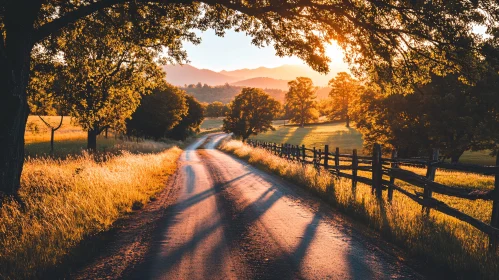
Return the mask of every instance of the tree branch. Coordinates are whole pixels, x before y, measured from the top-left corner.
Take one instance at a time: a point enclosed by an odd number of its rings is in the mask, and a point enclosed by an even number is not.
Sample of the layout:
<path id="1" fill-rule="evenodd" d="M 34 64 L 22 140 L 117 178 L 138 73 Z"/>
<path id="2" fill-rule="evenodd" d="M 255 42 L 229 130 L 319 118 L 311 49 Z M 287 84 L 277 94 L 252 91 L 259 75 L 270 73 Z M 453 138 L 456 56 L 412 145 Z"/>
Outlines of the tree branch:
<path id="1" fill-rule="evenodd" d="M 82 6 L 77 9 L 67 13 L 56 19 L 41 26 L 34 32 L 35 36 L 34 40 L 37 42 L 42 40 L 47 37 L 51 34 L 69 25 L 73 24 L 80 19 L 100 10 L 106 8 L 119 4 L 128 3 L 126 2 L 131 2 L 134 0 L 102 0 L 86 5 Z M 191 0 L 135 0 L 135 2 L 143 3 L 178 4 L 190 4 L 194 2 Z"/>
<path id="2" fill-rule="evenodd" d="M 48 128 L 53 129 L 52 126 L 39 115 L 38 116 L 42 121 Z"/>
<path id="3" fill-rule="evenodd" d="M 62 126 L 63 120 L 64 115 L 61 115 L 61 117 L 59 125 L 55 128 L 52 129 L 55 131 L 57 130 Z"/>

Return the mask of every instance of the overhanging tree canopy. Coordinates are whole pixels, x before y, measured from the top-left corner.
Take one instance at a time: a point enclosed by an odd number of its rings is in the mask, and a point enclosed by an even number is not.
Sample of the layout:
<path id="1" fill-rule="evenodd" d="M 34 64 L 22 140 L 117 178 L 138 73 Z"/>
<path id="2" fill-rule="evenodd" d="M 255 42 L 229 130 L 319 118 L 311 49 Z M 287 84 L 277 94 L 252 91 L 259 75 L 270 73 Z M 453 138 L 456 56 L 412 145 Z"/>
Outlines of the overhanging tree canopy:
<path id="1" fill-rule="evenodd" d="M 239 0 L 207 0 L 200 2 L 181 0 L 88 0 L 75 1 L 53 0 L 40 1 L 24 0 L 0 0 L 0 128 L 0 191 L 14 195 L 18 190 L 24 155 L 23 140 L 28 110 L 26 98 L 26 90 L 29 79 L 30 53 L 34 45 L 48 39 L 57 40 L 57 35 L 65 28 L 72 28 L 77 21 L 82 20 L 99 11 L 113 11 L 119 16 L 111 21 L 118 28 L 126 28 L 137 37 L 137 42 L 158 49 L 167 46 L 168 55 L 177 60 L 185 60 L 186 54 L 181 49 L 181 39 L 200 41 L 190 30 L 213 28 L 220 35 L 229 28 L 249 34 L 257 47 L 272 42 L 278 56 L 296 55 L 320 72 L 328 72 L 324 43 L 334 40 L 347 50 L 347 60 L 357 63 L 359 71 L 374 71 L 381 80 L 388 80 L 401 74 L 391 70 L 391 65 L 404 65 L 396 69 L 414 75 L 407 75 L 415 79 L 425 79 L 430 71 L 440 72 L 461 69 L 467 65 L 459 56 L 461 49 L 476 49 L 477 41 L 471 33 L 473 24 L 496 24 L 498 17 L 498 5 L 495 0 L 452 1 L 416 1 L 288 0 L 284 1 L 270 0 L 245 1 Z"/>

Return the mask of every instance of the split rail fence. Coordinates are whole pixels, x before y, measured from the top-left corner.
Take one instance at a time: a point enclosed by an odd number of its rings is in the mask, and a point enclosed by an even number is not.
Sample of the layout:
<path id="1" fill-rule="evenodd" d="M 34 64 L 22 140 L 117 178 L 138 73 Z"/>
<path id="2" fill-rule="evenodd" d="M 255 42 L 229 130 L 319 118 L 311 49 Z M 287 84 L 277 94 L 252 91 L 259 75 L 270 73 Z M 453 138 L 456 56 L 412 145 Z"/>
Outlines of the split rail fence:
<path id="1" fill-rule="evenodd" d="M 318 170 L 323 169 L 337 176 L 351 179 L 354 194 L 359 182 L 372 186 L 372 193 L 381 199 L 383 190 L 387 190 L 388 202 L 392 201 L 394 190 L 399 192 L 422 206 L 422 210 L 425 215 L 429 215 L 431 209 L 446 214 L 471 225 L 489 236 L 489 250 L 496 252 L 499 246 L 499 155 L 496 157 L 496 166 L 487 166 L 467 164 L 456 164 L 440 161 L 438 149 L 434 149 L 431 155 L 427 158 L 417 158 L 405 159 L 397 157 L 397 152 L 393 151 L 390 158 L 383 157 L 380 144 L 374 144 L 372 156 L 358 155 L 356 148 L 351 154 L 341 154 L 339 148 L 329 152 L 329 146 L 325 144 L 324 149 L 308 148 L 304 146 L 255 141 L 249 140 L 248 142 L 251 146 L 265 149 L 278 156 L 305 164 L 313 164 Z M 479 190 L 445 185 L 434 181 L 436 169 L 443 169 L 482 174 L 495 176 L 494 190 Z M 491 220 L 489 224 L 474 218 L 432 197 L 434 193 L 471 200 L 478 200 L 493 201 Z M 400 168 L 401 164 L 426 168 L 426 176 L 422 176 L 410 171 Z M 394 183 L 396 179 L 406 182 L 420 189 L 412 193 Z M 359 170 L 371 173 L 370 178 L 357 175 Z M 351 171 L 351 174 L 343 172 L 347 170 Z"/>

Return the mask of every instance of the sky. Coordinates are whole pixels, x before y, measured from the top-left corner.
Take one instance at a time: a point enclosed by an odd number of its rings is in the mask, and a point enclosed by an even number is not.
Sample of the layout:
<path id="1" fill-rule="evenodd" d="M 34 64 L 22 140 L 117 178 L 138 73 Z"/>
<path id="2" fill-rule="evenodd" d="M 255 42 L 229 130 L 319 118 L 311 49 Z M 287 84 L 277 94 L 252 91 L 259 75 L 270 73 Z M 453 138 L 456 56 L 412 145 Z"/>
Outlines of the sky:
<path id="1" fill-rule="evenodd" d="M 209 69 L 214 71 L 242 69 L 242 68 L 275 67 L 286 64 L 301 65 L 306 65 L 298 57 L 280 57 L 276 56 L 273 46 L 268 46 L 263 48 L 259 48 L 251 44 L 251 37 L 243 33 L 239 33 L 232 30 L 227 31 L 225 37 L 218 37 L 212 29 L 205 32 L 197 32 L 202 39 L 201 44 L 197 45 L 187 42 L 184 45 L 191 65 L 197 68 Z M 335 68 L 345 68 L 348 66 L 343 61 L 343 54 L 338 46 L 332 46 L 327 48 L 332 60 L 331 66 Z"/>
<path id="2" fill-rule="evenodd" d="M 243 69 L 243 68 L 274 67 L 280 66 L 285 64 L 302 65 L 306 64 L 296 57 L 279 57 L 275 55 L 275 51 L 271 45 L 263 48 L 259 48 L 251 44 L 251 37 L 243 33 L 239 33 L 229 29 L 224 37 L 218 37 L 212 29 L 204 32 L 197 31 L 197 33 L 202 39 L 201 44 L 197 45 L 187 42 L 184 43 L 191 65 L 197 68 L 208 69 L 215 71 Z M 327 48 L 327 52 L 331 59 L 330 69 L 340 69 L 344 71 L 348 69 L 348 65 L 343 60 L 344 56 L 341 49 L 335 44 Z M 474 26 L 474 31 L 479 34 L 485 35 L 485 26 Z"/>

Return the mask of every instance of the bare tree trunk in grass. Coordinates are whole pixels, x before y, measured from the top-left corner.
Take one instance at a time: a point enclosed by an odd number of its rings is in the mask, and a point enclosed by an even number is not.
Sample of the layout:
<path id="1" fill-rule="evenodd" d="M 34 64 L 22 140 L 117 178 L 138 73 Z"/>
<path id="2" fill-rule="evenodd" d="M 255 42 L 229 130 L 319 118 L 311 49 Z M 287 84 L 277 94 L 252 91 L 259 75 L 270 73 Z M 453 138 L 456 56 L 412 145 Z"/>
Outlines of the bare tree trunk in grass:
<path id="1" fill-rule="evenodd" d="M 50 149 L 50 154 L 53 154 L 54 152 L 54 137 L 55 131 L 56 131 L 61 127 L 63 122 L 63 117 L 65 117 L 61 115 L 61 117 L 59 125 L 57 127 L 53 127 L 40 116 L 38 116 L 51 131 Z"/>
<path id="2" fill-rule="evenodd" d="M 97 129 L 89 129 L 87 133 L 87 149 L 92 152 L 95 152 L 97 149 L 97 135 L 99 134 Z"/>

